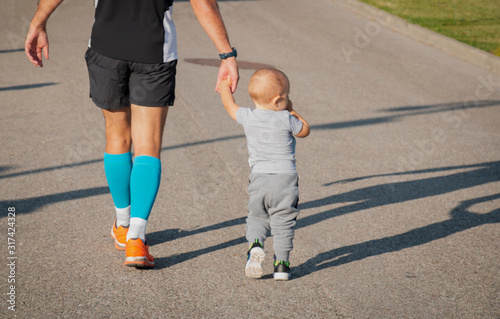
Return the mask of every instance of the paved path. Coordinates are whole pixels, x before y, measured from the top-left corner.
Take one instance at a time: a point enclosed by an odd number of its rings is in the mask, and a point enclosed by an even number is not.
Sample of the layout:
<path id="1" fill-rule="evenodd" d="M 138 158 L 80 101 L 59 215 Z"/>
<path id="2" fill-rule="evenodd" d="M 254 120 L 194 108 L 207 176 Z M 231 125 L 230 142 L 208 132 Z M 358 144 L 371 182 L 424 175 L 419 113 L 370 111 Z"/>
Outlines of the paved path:
<path id="1" fill-rule="evenodd" d="M 294 105 L 313 127 L 309 138 L 297 142 L 301 193 L 301 210 L 292 257 L 293 281 L 276 283 L 272 279 L 272 239 L 266 242 L 265 278 L 251 281 L 244 276 L 245 253 L 244 228 L 248 166 L 242 129 L 227 116 L 214 89 L 217 68 L 211 66 L 217 53 L 184 0 L 175 3 L 175 16 L 179 37 L 180 57 L 176 105 L 170 110 L 162 153 L 163 181 L 146 233 L 158 266 L 149 272 L 123 267 L 123 253 L 115 251 L 109 232 L 114 217 L 103 171 L 103 118 L 88 98 L 88 79 L 83 59 L 93 15 L 92 1 L 74 0 L 63 4 L 48 23 L 52 57 L 41 70 L 31 66 L 20 49 L 34 8 L 34 0 L 7 0 L 0 13 L 0 125 L 1 143 L 0 162 L 1 214 L 0 317 L 26 318 L 341 318 L 500 318 L 500 77 L 404 36 L 328 0 L 300 1 L 296 0 L 240 1 L 219 2 L 242 68 L 237 102 L 251 106 L 245 88 L 256 64 L 269 64 L 285 71 L 291 79 Z M 8 207 L 15 207 L 15 313 L 8 310 L 9 286 Z"/>

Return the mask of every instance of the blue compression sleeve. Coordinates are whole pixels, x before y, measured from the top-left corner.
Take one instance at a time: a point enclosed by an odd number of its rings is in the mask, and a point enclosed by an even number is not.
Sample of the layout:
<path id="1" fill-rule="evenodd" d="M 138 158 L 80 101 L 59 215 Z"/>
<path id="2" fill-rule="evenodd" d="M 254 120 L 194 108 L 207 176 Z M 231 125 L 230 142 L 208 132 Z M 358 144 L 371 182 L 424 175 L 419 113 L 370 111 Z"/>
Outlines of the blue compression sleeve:
<path id="1" fill-rule="evenodd" d="M 131 152 L 121 154 L 112 154 L 104 153 L 104 167 L 107 181 L 113 199 L 114 205 L 118 208 L 125 208 L 130 206 L 130 181 L 132 166 L 132 157 Z"/>
<path id="2" fill-rule="evenodd" d="M 147 221 L 153 205 L 160 185 L 161 173 L 161 161 L 157 158 L 149 156 L 136 156 L 134 161 L 131 178 L 131 218 L 141 218 Z"/>

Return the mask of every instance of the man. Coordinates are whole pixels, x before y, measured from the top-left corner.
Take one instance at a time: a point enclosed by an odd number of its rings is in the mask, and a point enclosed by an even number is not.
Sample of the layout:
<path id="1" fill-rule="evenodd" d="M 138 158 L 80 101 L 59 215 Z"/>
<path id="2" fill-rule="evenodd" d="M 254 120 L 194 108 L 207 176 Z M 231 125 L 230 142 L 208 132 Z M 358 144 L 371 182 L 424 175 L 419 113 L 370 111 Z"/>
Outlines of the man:
<path id="1" fill-rule="evenodd" d="M 160 185 L 161 168 L 160 155 L 163 132 L 169 106 L 173 105 L 177 56 L 176 32 L 172 17 L 172 0 L 96 0 L 95 18 L 88 49 L 85 55 L 89 72 L 90 94 L 93 101 L 102 111 L 105 119 L 106 144 L 104 162 L 106 176 L 115 207 L 116 217 L 111 232 L 116 248 L 126 252 L 125 265 L 140 268 L 154 268 L 154 258 L 150 255 L 145 236 L 146 225 Z M 238 80 L 238 67 L 236 61 L 236 50 L 230 45 L 225 27 L 216 0 L 190 0 L 193 10 L 200 23 L 215 45 L 222 60 L 217 79 L 216 90 L 221 80 L 231 76 L 231 91 L 235 91 Z M 46 24 L 49 17 L 63 0 L 40 0 L 25 41 L 25 51 L 28 58 L 35 66 L 43 67 L 42 55 L 49 59 L 49 44 L 46 31 Z M 134 161 L 131 154 L 132 144 L 134 148 Z"/>

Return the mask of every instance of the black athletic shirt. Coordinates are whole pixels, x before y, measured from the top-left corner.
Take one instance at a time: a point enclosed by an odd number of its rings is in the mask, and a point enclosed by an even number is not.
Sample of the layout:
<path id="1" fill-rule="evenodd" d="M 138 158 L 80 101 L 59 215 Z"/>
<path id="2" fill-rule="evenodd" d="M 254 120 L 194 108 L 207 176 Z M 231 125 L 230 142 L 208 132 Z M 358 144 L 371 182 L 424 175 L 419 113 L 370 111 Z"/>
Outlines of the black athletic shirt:
<path id="1" fill-rule="evenodd" d="M 94 24 L 92 30 L 90 44 L 93 50 L 103 55 L 113 58 L 129 61 L 147 63 L 158 63 L 167 62 L 177 59 L 177 51 L 175 27 L 172 20 L 172 0 L 95 0 L 96 7 Z"/>

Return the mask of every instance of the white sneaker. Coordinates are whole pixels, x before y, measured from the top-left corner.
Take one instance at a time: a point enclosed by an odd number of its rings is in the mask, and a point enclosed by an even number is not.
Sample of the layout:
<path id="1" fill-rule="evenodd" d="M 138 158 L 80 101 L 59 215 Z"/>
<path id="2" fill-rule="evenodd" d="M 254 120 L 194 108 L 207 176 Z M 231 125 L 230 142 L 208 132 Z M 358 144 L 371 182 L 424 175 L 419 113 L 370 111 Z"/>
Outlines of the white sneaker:
<path id="1" fill-rule="evenodd" d="M 247 263 L 246 262 L 245 272 L 246 276 L 252 278 L 261 278 L 263 274 L 263 270 L 262 265 L 265 257 L 265 253 L 263 249 L 261 244 L 256 240 L 249 249 Z"/>

